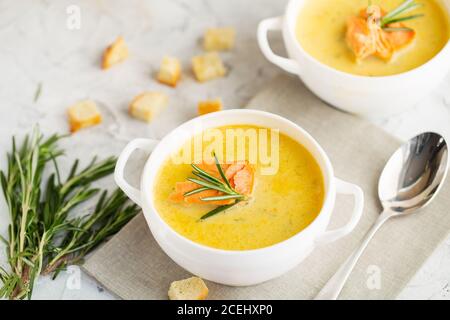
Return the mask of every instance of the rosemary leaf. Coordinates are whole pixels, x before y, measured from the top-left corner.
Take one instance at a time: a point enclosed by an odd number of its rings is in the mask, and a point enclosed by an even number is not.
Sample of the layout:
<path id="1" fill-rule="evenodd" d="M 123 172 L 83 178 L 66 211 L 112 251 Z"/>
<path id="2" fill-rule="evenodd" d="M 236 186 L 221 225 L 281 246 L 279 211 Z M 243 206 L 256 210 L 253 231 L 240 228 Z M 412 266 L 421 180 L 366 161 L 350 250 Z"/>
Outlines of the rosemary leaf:
<path id="1" fill-rule="evenodd" d="M 207 187 L 201 187 L 185 193 L 184 195 L 185 197 L 195 194 L 208 190 L 210 189 Z"/>
<path id="2" fill-rule="evenodd" d="M 229 195 L 213 196 L 209 197 L 201 198 L 202 201 L 218 201 L 223 200 L 236 199 L 240 199 L 244 198 L 244 196 L 240 194 L 235 194 L 233 195 Z"/>
<path id="3" fill-rule="evenodd" d="M 6 245 L 10 244 L 9 243 L 7 239 L 6 241 L 6 237 L 5 239 L 4 237 L 0 235 L 0 241 L 4 243 Z"/>
<path id="4" fill-rule="evenodd" d="M 224 173 L 222 168 L 217 157 L 215 153 L 213 153 L 213 154 L 215 161 L 216 166 L 223 180 L 226 184 L 229 189 L 232 189 L 230 184 L 227 178 Z"/>
<path id="5" fill-rule="evenodd" d="M 204 220 L 211 217 L 232 207 L 236 205 L 239 201 L 236 202 L 232 204 L 220 206 L 210 211 L 204 215 L 199 219 Z"/>

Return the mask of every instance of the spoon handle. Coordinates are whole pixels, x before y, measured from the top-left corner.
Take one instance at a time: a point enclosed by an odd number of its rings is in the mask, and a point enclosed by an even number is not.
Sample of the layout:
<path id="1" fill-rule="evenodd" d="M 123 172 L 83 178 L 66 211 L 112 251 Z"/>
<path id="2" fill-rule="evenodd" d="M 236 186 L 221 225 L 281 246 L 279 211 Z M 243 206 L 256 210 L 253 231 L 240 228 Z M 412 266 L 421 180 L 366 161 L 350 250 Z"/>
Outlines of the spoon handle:
<path id="1" fill-rule="evenodd" d="M 365 236 L 363 242 L 358 249 L 353 252 L 349 258 L 345 261 L 334 275 L 329 280 L 315 298 L 315 300 L 336 300 L 343 288 L 348 278 L 361 255 L 374 235 L 377 231 L 393 214 L 392 212 L 385 210 L 378 218 L 374 224 Z"/>

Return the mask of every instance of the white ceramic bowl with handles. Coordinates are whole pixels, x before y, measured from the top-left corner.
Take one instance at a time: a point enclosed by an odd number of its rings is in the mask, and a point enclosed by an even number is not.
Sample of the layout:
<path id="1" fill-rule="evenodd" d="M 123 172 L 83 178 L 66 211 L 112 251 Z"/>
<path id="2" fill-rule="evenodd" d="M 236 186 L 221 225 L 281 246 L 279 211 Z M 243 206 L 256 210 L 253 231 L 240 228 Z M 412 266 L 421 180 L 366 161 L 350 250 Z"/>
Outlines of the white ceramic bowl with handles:
<path id="1" fill-rule="evenodd" d="M 363 193 L 359 187 L 335 178 L 330 161 L 318 143 L 304 130 L 289 120 L 273 114 L 261 111 L 237 109 L 213 113 L 193 119 L 176 128 L 159 142 L 146 139 L 135 139 L 128 144 L 119 157 L 115 171 L 115 181 L 128 196 L 141 207 L 152 234 L 164 252 L 179 265 L 194 274 L 208 280 L 228 285 L 241 286 L 257 284 L 279 276 L 297 265 L 318 245 L 335 241 L 352 231 L 361 217 L 363 206 Z M 175 232 L 160 216 L 155 208 L 153 196 L 156 176 L 159 169 L 172 152 L 179 150 L 184 143 L 201 128 L 202 130 L 215 127 L 239 124 L 247 124 L 277 129 L 286 134 L 307 148 L 319 164 L 325 180 L 325 194 L 324 203 L 319 215 L 308 227 L 289 239 L 271 246 L 255 250 L 233 251 L 217 249 L 196 243 Z M 333 210 L 336 193 L 349 194 L 354 196 L 354 207 L 350 220 L 341 228 L 334 230 L 326 230 Z M 140 189 L 135 188 L 127 183 L 124 178 L 124 168 L 130 156 L 138 148 L 151 153 L 142 171 Z"/>
<path id="2" fill-rule="evenodd" d="M 259 46 L 266 58 L 271 62 L 286 71 L 299 76 L 308 88 L 324 101 L 345 111 L 372 118 L 382 117 L 401 112 L 407 108 L 413 106 L 441 82 L 450 69 L 450 42 L 434 57 L 426 63 L 410 71 L 396 75 L 379 77 L 371 77 L 354 75 L 334 69 L 320 62 L 307 53 L 298 42 L 295 32 L 297 18 L 305 2 L 314 0 L 291 0 L 287 6 L 284 16 L 271 18 L 261 21 L 258 27 L 257 36 Z M 285 58 L 275 54 L 270 48 L 267 36 L 268 30 L 281 30 L 284 42 L 289 58 Z M 450 0 L 443 0 L 444 8 L 450 12 Z"/>

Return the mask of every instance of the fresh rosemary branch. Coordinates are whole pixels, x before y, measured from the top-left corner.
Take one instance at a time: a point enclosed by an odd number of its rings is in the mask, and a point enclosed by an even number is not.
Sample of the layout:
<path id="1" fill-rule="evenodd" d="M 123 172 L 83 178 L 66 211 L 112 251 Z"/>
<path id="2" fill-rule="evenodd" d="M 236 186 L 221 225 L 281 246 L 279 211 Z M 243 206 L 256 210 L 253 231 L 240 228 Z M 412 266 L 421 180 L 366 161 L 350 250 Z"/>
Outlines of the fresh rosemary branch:
<path id="1" fill-rule="evenodd" d="M 418 8 L 422 6 L 422 4 L 418 3 L 414 0 L 406 0 L 400 5 L 396 8 L 388 13 L 383 17 L 381 18 L 380 25 L 383 28 L 388 28 L 388 25 L 393 23 L 406 21 L 418 18 L 424 16 L 423 14 L 417 14 L 408 16 L 398 17 L 403 14 L 407 13 Z"/>
<path id="2" fill-rule="evenodd" d="M 47 233 L 40 233 L 41 227 L 39 222 L 40 198 L 40 187 L 43 173 L 46 163 L 62 154 L 61 150 L 57 149 L 56 143 L 60 137 L 55 134 L 45 141 L 36 128 L 30 138 L 28 135 L 19 149 L 13 137 L 12 152 L 7 155 L 7 174 L 0 170 L 0 181 L 8 208 L 11 222 L 8 229 L 8 240 L 4 239 L 7 247 L 7 256 L 12 274 L 8 274 L 3 268 L 1 278 L 3 286 L 0 292 L 5 296 L 20 298 L 31 295 L 32 286 L 37 275 L 42 267 L 42 250 L 47 240 Z"/>
<path id="3" fill-rule="evenodd" d="M 106 191 L 103 192 L 92 214 L 83 217 L 71 220 L 70 226 L 59 246 L 55 248 L 49 258 L 44 274 L 48 274 L 56 271 L 57 272 L 66 265 L 80 262 L 86 255 L 94 249 L 106 239 L 120 230 L 139 210 L 136 205 L 126 205 L 128 199 L 124 193 L 118 189 L 108 197 Z"/>
<path id="4" fill-rule="evenodd" d="M 222 180 L 218 179 L 194 164 L 191 164 L 194 170 L 192 173 L 198 178 L 188 178 L 188 180 L 197 184 L 201 187 L 185 193 L 185 197 L 208 190 L 215 190 L 223 193 L 223 195 L 201 198 L 202 201 L 215 201 L 235 199 L 236 201 L 233 203 L 226 205 L 219 206 L 203 215 L 200 219 L 203 220 L 232 207 L 245 198 L 245 196 L 237 192 L 232 188 L 230 183 L 223 170 L 215 153 L 213 153 L 215 164 Z"/>
<path id="5" fill-rule="evenodd" d="M 93 213 L 82 218 L 70 218 L 69 214 L 80 204 L 94 197 L 99 190 L 90 186 L 92 182 L 110 174 L 114 169 L 116 159 L 110 158 L 97 163 L 95 159 L 82 170 L 78 170 L 78 159 L 73 165 L 67 178 L 62 181 L 56 159 L 64 153 L 56 145 L 61 136 L 54 135 L 45 140 L 36 127 L 30 137 L 26 136 L 22 145 L 18 148 L 13 137 L 12 152 L 7 155 L 7 172 L 0 171 L 0 182 L 8 208 L 11 222 L 8 229 L 8 239 L 0 238 L 6 245 L 9 271 L 0 267 L 0 280 L 3 285 L 0 289 L 0 297 L 7 297 L 13 299 L 31 298 L 34 282 L 41 273 L 54 273 L 55 277 L 63 266 L 81 261 L 84 256 L 117 231 L 139 211 L 135 205 L 127 205 L 127 197 L 120 191 L 116 191 L 109 197 L 103 192 Z M 43 173 L 50 163 L 55 171 L 43 182 Z"/>

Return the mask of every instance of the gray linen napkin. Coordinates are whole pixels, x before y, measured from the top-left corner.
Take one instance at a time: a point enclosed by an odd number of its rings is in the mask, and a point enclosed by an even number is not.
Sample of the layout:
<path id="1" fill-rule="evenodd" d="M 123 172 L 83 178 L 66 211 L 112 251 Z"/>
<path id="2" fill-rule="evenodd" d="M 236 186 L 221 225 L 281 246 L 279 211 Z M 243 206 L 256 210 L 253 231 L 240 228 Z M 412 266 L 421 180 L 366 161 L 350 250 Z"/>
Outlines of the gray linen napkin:
<path id="1" fill-rule="evenodd" d="M 230 287 L 208 282 L 210 290 L 209 299 L 312 299 L 357 245 L 375 220 L 381 209 L 377 199 L 377 188 L 378 178 L 386 161 L 399 145 L 399 141 L 380 129 L 366 121 L 331 108 L 308 91 L 298 79 L 287 76 L 280 76 L 252 99 L 247 107 L 277 113 L 297 123 L 308 131 L 320 143 L 331 159 L 337 177 L 360 185 L 365 193 L 365 207 L 363 216 L 355 231 L 343 239 L 316 250 L 299 266 L 281 277 L 256 286 L 246 287 Z M 431 205 L 418 214 L 388 221 L 377 234 L 359 261 L 341 295 L 340 299 L 394 299 L 441 241 L 445 239 L 450 229 L 450 181 L 448 180 L 441 192 Z M 117 296 L 126 299 L 166 299 L 168 288 L 171 282 L 190 275 L 165 255 L 154 240 L 142 215 L 139 215 L 118 234 L 90 257 L 84 265 L 84 270 Z M 352 199 L 339 195 L 331 228 L 344 223 L 349 216 Z"/>

